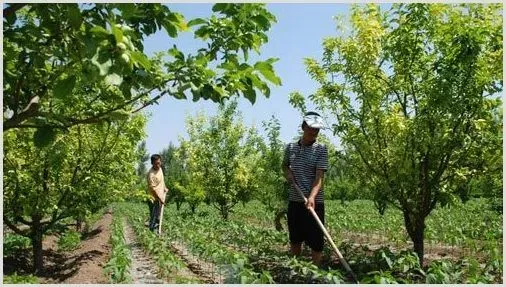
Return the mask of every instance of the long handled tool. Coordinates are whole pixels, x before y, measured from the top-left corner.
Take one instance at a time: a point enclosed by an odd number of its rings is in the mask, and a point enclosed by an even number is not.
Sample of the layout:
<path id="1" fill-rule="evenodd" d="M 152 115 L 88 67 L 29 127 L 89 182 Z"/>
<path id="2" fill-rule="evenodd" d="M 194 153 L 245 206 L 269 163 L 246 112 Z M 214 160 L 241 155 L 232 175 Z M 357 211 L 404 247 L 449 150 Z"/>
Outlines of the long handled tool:
<path id="1" fill-rule="evenodd" d="M 164 203 L 160 203 L 161 205 L 160 217 L 159 222 L 158 231 L 158 235 L 161 236 L 162 232 L 161 233 L 162 229 L 162 221 L 163 217 L 164 205 L 165 205 Z"/>
<path id="2" fill-rule="evenodd" d="M 333 240 L 316 213 L 313 208 L 309 208 L 309 210 L 323 232 L 326 238 L 327 238 L 331 245 L 337 255 L 338 258 L 341 263 L 352 277 L 355 282 L 356 283 L 360 283 L 359 282 L 355 274 L 350 267 L 338 249 L 333 241 Z M 304 202 L 307 203 L 307 199 L 304 195 L 302 191 L 296 183 L 294 181 L 293 185 L 295 188 L 304 199 Z"/>

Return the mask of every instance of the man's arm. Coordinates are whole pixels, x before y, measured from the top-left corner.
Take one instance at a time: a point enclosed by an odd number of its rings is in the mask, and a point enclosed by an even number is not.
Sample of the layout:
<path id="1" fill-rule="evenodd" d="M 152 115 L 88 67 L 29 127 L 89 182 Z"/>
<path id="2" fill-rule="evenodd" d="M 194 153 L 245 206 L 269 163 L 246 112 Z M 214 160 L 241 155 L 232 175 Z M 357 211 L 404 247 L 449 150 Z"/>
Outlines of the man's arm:
<path id="1" fill-rule="evenodd" d="M 284 155 L 282 163 L 282 169 L 284 173 L 285 179 L 289 182 L 287 183 L 291 184 L 295 183 L 294 177 L 292 172 L 290 168 L 289 157 L 289 146 L 288 144 L 285 148 Z"/>
<path id="2" fill-rule="evenodd" d="M 282 165 L 282 169 L 284 173 L 285 179 L 291 184 L 295 183 L 294 177 L 292 172 L 288 165 Z"/>
<path id="3" fill-rule="evenodd" d="M 328 167 L 328 154 L 326 146 L 322 146 L 318 153 L 316 163 L 316 170 L 315 179 L 312 185 L 310 195 L 306 204 L 307 208 L 314 208 L 315 203 L 315 199 L 319 191 L 323 188 L 324 178 L 324 174 Z"/>
<path id="4" fill-rule="evenodd" d="M 306 205 L 309 209 L 309 207 L 314 208 L 315 203 L 315 199 L 319 191 L 322 189 L 324 180 L 324 174 L 325 170 L 319 169 L 317 169 L 315 179 L 312 185 L 311 192 Z"/>

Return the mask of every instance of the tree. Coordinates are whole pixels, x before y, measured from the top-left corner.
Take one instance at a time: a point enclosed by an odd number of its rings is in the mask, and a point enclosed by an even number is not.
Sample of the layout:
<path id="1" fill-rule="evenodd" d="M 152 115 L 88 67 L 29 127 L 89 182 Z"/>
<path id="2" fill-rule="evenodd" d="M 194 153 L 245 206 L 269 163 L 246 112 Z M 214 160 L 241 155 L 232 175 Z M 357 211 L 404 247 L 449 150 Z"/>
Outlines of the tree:
<path id="1" fill-rule="evenodd" d="M 187 131 L 190 139 L 181 141 L 181 146 L 184 156 L 187 160 L 186 164 L 190 185 L 200 185 L 205 192 L 206 200 L 219 211 L 223 219 L 227 219 L 232 209 L 238 202 L 248 200 L 258 188 L 258 181 L 254 171 L 255 165 L 259 158 L 259 154 L 253 149 L 256 136 L 252 136 L 255 132 L 246 128 L 243 124 L 236 110 L 238 102 L 234 100 L 220 105 L 219 111 L 217 115 L 208 119 L 202 114 L 187 119 Z"/>
<path id="2" fill-rule="evenodd" d="M 284 145 L 280 138 L 280 121 L 273 115 L 269 121 L 264 121 L 262 124 L 265 130 L 267 138 L 267 143 L 262 142 L 259 148 L 262 155 L 260 162 L 256 170 L 262 180 L 262 186 L 258 191 L 255 196 L 258 200 L 264 204 L 269 212 L 273 212 L 275 215 L 274 225 L 278 231 L 282 230 L 281 219 L 287 213 L 286 200 L 288 192 L 288 187 L 281 168 L 281 164 L 283 159 Z"/>
<path id="3" fill-rule="evenodd" d="M 160 152 L 162 159 L 162 167 L 164 171 L 165 178 L 166 184 L 169 190 L 168 197 L 176 202 L 177 209 L 179 209 L 184 200 L 185 191 L 181 190 L 187 184 L 188 180 L 184 166 L 184 160 L 180 157 L 179 152 L 179 148 L 174 145 L 170 142 L 168 147 L 164 149 Z"/>
<path id="4" fill-rule="evenodd" d="M 150 156 L 147 151 L 146 146 L 146 141 L 144 140 L 136 147 L 136 156 L 137 162 L 135 172 L 136 176 L 136 180 L 135 185 L 132 190 L 128 194 L 125 199 L 126 200 L 139 201 L 143 202 L 151 199 L 151 195 L 148 193 L 147 188 L 146 177 L 148 170 L 148 168 L 145 163 L 150 161 Z"/>
<path id="5" fill-rule="evenodd" d="M 336 147 L 325 134 L 321 133 L 318 137 L 318 141 L 327 147 L 329 165 L 325 175 L 324 182 L 325 198 L 328 199 L 340 200 L 343 205 L 345 202 L 364 197 L 364 192 L 363 187 L 359 184 L 358 179 L 354 172 L 352 157 L 343 151 L 338 151 Z"/>
<path id="6" fill-rule="evenodd" d="M 502 113 L 496 113 L 502 104 L 499 94 L 502 90 L 502 4 L 485 5 L 477 4 L 448 5 L 444 4 L 395 4 L 389 12 L 381 12 L 378 6 L 372 5 L 352 7 L 350 33 L 337 37 L 326 38 L 323 42 L 323 56 L 321 62 L 311 59 L 305 59 L 308 74 L 322 86 L 310 99 L 318 106 L 334 115 L 336 122 L 333 126 L 333 132 L 340 137 L 347 152 L 361 159 L 361 178 L 371 189 L 380 207 L 388 203 L 402 211 L 406 229 L 414 245 L 414 249 L 423 264 L 425 219 L 438 204 L 446 204 L 455 200 L 459 187 L 475 174 L 491 172 L 487 166 L 476 166 L 484 151 L 501 150 L 502 128 Z"/>
<path id="7" fill-rule="evenodd" d="M 266 183 L 261 172 L 258 168 L 260 166 L 263 156 L 260 149 L 263 144 L 263 140 L 254 126 L 246 129 L 242 140 L 240 141 L 241 145 L 239 153 L 237 157 L 239 161 L 235 177 L 237 193 L 237 198 L 243 205 L 243 206 L 257 195 L 266 187 Z"/>
<path id="8" fill-rule="evenodd" d="M 31 237 L 34 249 L 35 272 L 39 272 L 43 265 L 41 250 L 42 234 L 65 217 L 80 218 L 128 189 L 135 176 L 132 161 L 136 146 L 142 137 L 144 121 L 134 114 L 166 95 L 181 99 L 191 96 L 195 102 L 201 98 L 218 102 L 235 95 L 244 96 L 254 104 L 257 92 L 270 97 L 269 83 L 279 85 L 280 81 L 273 71 L 274 58 L 250 63 L 247 56 L 252 50 L 258 53 L 261 46 L 268 41 L 267 32 L 276 18 L 260 4 L 234 4 L 218 3 L 213 6 L 213 15 L 208 19 L 193 19 L 187 22 L 182 15 L 161 4 L 62 4 L 16 3 L 4 5 L 4 81 L 3 122 L 5 155 L 4 160 L 4 220 L 13 229 Z M 167 49 L 150 59 L 144 52 L 143 39 L 162 29 L 167 33 Z M 202 40 L 203 47 L 193 54 L 185 54 L 174 45 L 179 32 L 192 30 L 196 38 Z M 15 225 L 21 222 L 30 226 L 30 234 L 23 233 Z M 107 190 L 101 186 L 104 182 L 108 184 Z"/>
<path id="9" fill-rule="evenodd" d="M 58 130 L 65 130 L 73 125 L 94 123 L 106 120 L 126 117 L 167 95 L 182 99 L 192 95 L 194 102 L 202 98 L 219 102 L 234 95 L 242 95 L 254 104 L 258 90 L 268 98 L 271 93 L 267 82 L 277 85 L 282 84 L 275 74 L 272 66 L 276 59 L 269 59 L 250 64 L 248 56 L 252 50 L 258 53 L 261 46 L 268 41 L 267 32 L 277 19 L 260 4 L 238 4 L 218 3 L 213 6 L 213 15 L 208 19 L 198 18 L 186 21 L 182 15 L 161 4 L 106 3 L 84 4 L 53 4 L 31 3 L 27 4 L 9 4 L 4 9 L 4 117 L 3 129 L 36 128 L 40 131 L 37 135 L 50 141 Z M 167 33 L 167 49 L 151 59 L 144 53 L 143 39 L 162 29 Z M 202 41 L 203 47 L 194 54 L 185 54 L 175 46 L 179 32 L 190 31 Z"/>
<path id="10" fill-rule="evenodd" d="M 206 118 L 203 113 L 199 113 L 194 117 L 188 117 L 186 120 L 186 127 L 189 138 L 187 141 L 180 137 L 180 147 L 177 152 L 177 158 L 181 160 L 184 171 L 183 175 L 175 182 L 174 186 L 176 193 L 180 194 L 182 198 L 190 204 L 190 208 L 194 211 L 199 204 L 205 200 L 209 202 L 203 187 L 206 183 L 205 177 L 210 173 L 206 172 L 209 167 L 207 142 L 205 138 Z M 199 193 L 191 193 L 196 190 Z M 204 194 L 200 193 L 204 190 Z"/>
<path id="11" fill-rule="evenodd" d="M 4 203 L 3 220 L 13 231 L 31 239 L 33 251 L 34 273 L 40 273 L 43 268 L 42 239 L 47 231 L 67 218 L 82 218 L 98 211 L 112 201 L 116 201 L 127 195 L 125 191 L 134 187 L 136 179 L 135 168 L 137 157 L 135 149 L 144 135 L 145 118 L 141 114 L 128 120 L 73 127 L 66 133 L 57 135 L 52 143 L 42 147 L 35 146 L 31 139 L 35 132 L 31 129 L 11 130 L 4 133 L 4 152 L 3 199 Z M 28 226 L 27 230 L 18 229 L 18 224 L 24 224 Z"/>
<path id="12" fill-rule="evenodd" d="M 138 157 L 138 164 L 136 169 L 136 173 L 137 175 L 144 184 L 145 180 L 145 177 L 147 173 L 146 161 L 150 160 L 150 156 L 147 152 L 146 146 L 146 142 L 147 141 L 143 140 L 137 149 Z"/>

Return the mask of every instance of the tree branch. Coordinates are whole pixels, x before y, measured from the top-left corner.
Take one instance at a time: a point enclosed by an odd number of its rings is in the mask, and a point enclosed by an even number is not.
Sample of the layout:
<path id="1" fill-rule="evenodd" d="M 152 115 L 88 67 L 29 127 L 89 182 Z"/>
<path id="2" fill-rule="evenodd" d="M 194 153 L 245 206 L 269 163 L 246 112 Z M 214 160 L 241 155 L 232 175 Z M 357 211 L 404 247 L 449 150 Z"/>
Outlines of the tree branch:
<path id="1" fill-rule="evenodd" d="M 391 83 L 387 80 L 379 75 L 375 74 L 374 76 L 379 79 L 383 81 L 386 85 L 387 84 L 390 89 L 396 96 L 397 100 L 401 106 L 402 107 L 405 118 L 409 118 L 407 111 L 406 102 L 401 100 L 400 95 L 396 89 L 392 87 Z"/>
<path id="2" fill-rule="evenodd" d="M 24 236 L 27 236 L 29 232 L 25 230 L 21 230 L 4 215 L 3 218 L 3 222 L 12 230 L 17 234 Z"/>
<path id="3" fill-rule="evenodd" d="M 131 114 L 136 113 L 148 106 L 152 104 L 162 97 L 163 96 L 168 93 L 168 91 L 164 91 L 159 95 L 150 100 L 140 107 L 132 112 L 133 113 Z"/>
<path id="4" fill-rule="evenodd" d="M 30 101 L 26 107 L 25 107 L 21 113 L 17 114 L 16 114 L 11 118 L 3 122 L 3 130 L 4 132 L 12 128 L 18 127 L 21 123 L 31 117 L 35 116 L 37 113 L 40 105 L 39 104 L 40 97 L 38 96 L 34 96 Z"/>

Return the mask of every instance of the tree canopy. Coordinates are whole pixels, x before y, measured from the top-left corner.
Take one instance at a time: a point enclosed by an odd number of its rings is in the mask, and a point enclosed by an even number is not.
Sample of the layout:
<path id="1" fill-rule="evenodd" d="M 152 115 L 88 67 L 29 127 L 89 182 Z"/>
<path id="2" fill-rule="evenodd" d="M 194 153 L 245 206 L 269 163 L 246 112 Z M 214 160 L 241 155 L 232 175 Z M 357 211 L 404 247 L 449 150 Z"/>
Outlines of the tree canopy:
<path id="1" fill-rule="evenodd" d="M 389 204 L 402 210 L 407 231 L 421 260 L 423 260 L 423 236 L 426 218 L 438 203 L 445 204 L 455 200 L 463 184 L 480 173 L 503 177 L 501 171 L 493 167 L 502 156 L 502 117 L 500 93 L 503 87 L 502 9 L 502 5 L 464 4 L 394 4 L 391 10 L 382 13 L 378 5 L 369 4 L 364 6 L 353 6 L 350 19 L 351 31 L 338 37 L 330 37 L 323 40 L 323 55 L 321 61 L 309 58 L 305 60 L 308 74 L 321 86 L 310 98 L 318 107 L 332 116 L 334 121 L 332 128 L 334 135 L 339 136 L 347 153 L 361 162 L 356 167 L 361 179 L 370 189 L 380 209 Z M 304 108 L 300 93 L 293 93 L 291 102 L 295 107 Z"/>
<path id="2" fill-rule="evenodd" d="M 270 94 L 269 82 L 277 86 L 282 83 L 273 70 L 274 58 L 249 64 L 249 52 L 254 51 L 259 53 L 261 46 L 268 41 L 267 33 L 276 19 L 262 4 L 235 4 L 219 3 L 212 6 L 213 13 L 208 19 L 198 18 L 187 21 L 182 15 L 161 4 L 106 3 L 84 4 L 9 4 L 4 10 L 4 125 L 4 131 L 15 128 L 39 128 L 35 141 L 40 144 L 51 140 L 58 129 L 65 129 L 74 125 L 98 122 L 109 119 L 124 118 L 166 95 L 181 99 L 191 96 L 193 100 L 206 99 L 219 102 L 234 95 L 242 95 L 254 104 L 258 92 L 269 98 Z M 166 49 L 153 57 L 148 57 L 143 46 L 143 39 L 159 31 L 166 32 Z M 177 37 L 183 32 L 191 32 L 203 44 L 193 55 L 177 48 Z"/>

